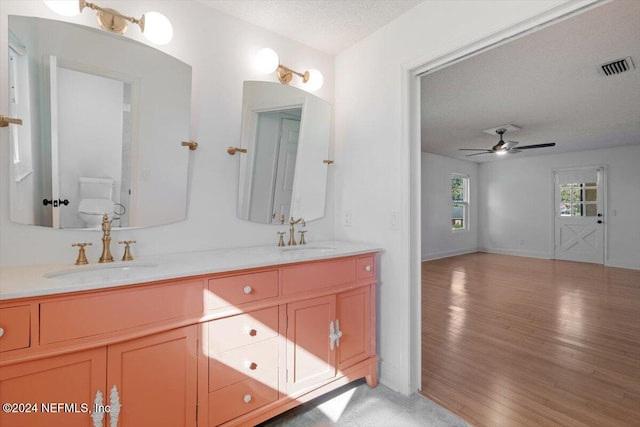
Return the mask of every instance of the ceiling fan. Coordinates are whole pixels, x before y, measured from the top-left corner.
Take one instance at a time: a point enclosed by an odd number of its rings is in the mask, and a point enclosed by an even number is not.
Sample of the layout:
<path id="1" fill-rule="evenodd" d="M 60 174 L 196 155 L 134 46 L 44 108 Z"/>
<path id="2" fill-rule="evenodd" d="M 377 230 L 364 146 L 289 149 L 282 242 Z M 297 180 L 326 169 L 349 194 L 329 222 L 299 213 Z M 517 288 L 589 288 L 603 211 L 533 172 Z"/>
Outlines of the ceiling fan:
<path id="1" fill-rule="evenodd" d="M 494 153 L 499 155 L 506 154 L 514 154 L 518 153 L 522 150 L 547 147 L 552 147 L 556 145 L 555 143 L 547 143 L 522 146 L 515 148 L 519 142 L 515 141 L 504 141 L 503 136 L 506 131 L 506 128 L 500 128 L 495 131 L 500 137 L 498 143 L 489 149 L 471 149 L 461 148 L 460 151 L 479 151 L 478 153 L 468 154 L 467 157 L 476 155 Z"/>

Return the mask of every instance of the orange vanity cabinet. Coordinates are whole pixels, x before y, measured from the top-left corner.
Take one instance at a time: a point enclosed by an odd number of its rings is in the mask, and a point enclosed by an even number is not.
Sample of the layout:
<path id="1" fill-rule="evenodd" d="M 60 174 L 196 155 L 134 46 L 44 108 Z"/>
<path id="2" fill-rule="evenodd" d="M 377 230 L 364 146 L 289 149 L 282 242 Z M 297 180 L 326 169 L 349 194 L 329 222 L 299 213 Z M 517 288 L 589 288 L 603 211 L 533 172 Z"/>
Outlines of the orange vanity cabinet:
<path id="1" fill-rule="evenodd" d="M 98 348 L 0 367 L 0 396 L 3 403 L 16 403 L 24 406 L 16 406 L 15 411 L 0 412 L 0 425 L 16 427 L 48 426 L 81 427 L 110 424 L 114 419 L 119 427 L 132 427 L 148 425 L 172 427 L 179 426 L 196 427 L 197 342 L 197 324 L 146 337 Z"/>
<path id="2" fill-rule="evenodd" d="M 0 425 L 16 427 L 43 425 L 50 427 L 140 426 L 173 427 L 252 426 L 358 378 L 365 378 L 371 387 L 377 384 L 377 363 L 375 337 L 375 253 L 279 265 L 88 291 L 0 301 L 0 390 L 0 401 L 24 405 L 0 414 Z M 25 413 L 29 405 L 37 405 L 38 412 Z"/>

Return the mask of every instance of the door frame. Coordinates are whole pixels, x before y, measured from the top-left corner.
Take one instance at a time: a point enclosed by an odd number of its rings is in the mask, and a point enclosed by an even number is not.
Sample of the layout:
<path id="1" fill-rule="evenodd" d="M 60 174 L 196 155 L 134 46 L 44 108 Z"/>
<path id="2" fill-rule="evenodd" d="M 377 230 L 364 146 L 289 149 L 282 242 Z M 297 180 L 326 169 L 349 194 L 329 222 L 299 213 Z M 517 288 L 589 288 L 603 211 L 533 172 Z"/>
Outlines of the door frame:
<path id="1" fill-rule="evenodd" d="M 407 171 L 404 178 L 409 185 L 403 185 L 401 191 L 401 204 L 403 208 L 402 226 L 403 258 L 407 260 L 406 266 L 408 276 L 403 275 L 402 280 L 407 280 L 409 287 L 407 298 L 409 333 L 408 388 L 401 391 L 411 393 L 421 390 L 422 351 L 421 308 L 421 153 L 420 77 L 426 73 L 433 72 L 480 53 L 536 31 L 550 25 L 601 5 L 600 0 L 587 0 L 580 2 L 567 2 L 551 8 L 530 18 L 452 49 L 433 53 L 407 61 L 401 65 L 401 170 Z"/>
<path id="2" fill-rule="evenodd" d="M 551 224 L 550 249 L 551 259 L 557 260 L 555 242 L 556 244 L 557 231 L 555 222 L 557 209 L 555 197 L 556 193 L 556 173 L 562 171 L 569 171 L 573 170 L 577 171 L 587 169 L 598 169 L 602 174 L 602 193 L 603 231 L 603 260 L 601 265 L 608 266 L 608 235 L 607 231 L 608 221 L 608 209 L 607 202 L 608 198 L 607 175 L 608 175 L 607 166 L 603 164 L 597 165 L 587 165 L 555 168 L 551 170 L 551 207 Z"/>

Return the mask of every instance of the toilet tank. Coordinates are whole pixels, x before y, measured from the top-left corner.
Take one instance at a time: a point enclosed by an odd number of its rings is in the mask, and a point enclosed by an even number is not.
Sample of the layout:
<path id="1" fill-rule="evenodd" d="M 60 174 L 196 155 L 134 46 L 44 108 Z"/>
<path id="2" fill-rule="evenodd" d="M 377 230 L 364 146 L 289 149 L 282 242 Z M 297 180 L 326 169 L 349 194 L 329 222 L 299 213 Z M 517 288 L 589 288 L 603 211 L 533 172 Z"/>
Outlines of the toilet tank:
<path id="1" fill-rule="evenodd" d="M 80 199 L 112 199 L 114 180 L 109 178 L 79 177 L 80 189 Z"/>

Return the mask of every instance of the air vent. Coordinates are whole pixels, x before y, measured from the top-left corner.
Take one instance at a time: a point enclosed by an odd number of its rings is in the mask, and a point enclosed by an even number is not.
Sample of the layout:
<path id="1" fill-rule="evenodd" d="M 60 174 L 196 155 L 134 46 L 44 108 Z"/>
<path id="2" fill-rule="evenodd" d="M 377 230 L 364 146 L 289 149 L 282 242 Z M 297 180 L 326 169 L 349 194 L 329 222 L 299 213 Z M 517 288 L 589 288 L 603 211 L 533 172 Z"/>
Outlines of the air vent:
<path id="1" fill-rule="evenodd" d="M 601 65 L 599 71 L 604 76 L 610 76 L 619 74 L 633 70 L 635 67 L 631 57 L 627 57 L 622 59 L 617 60 Z"/>

